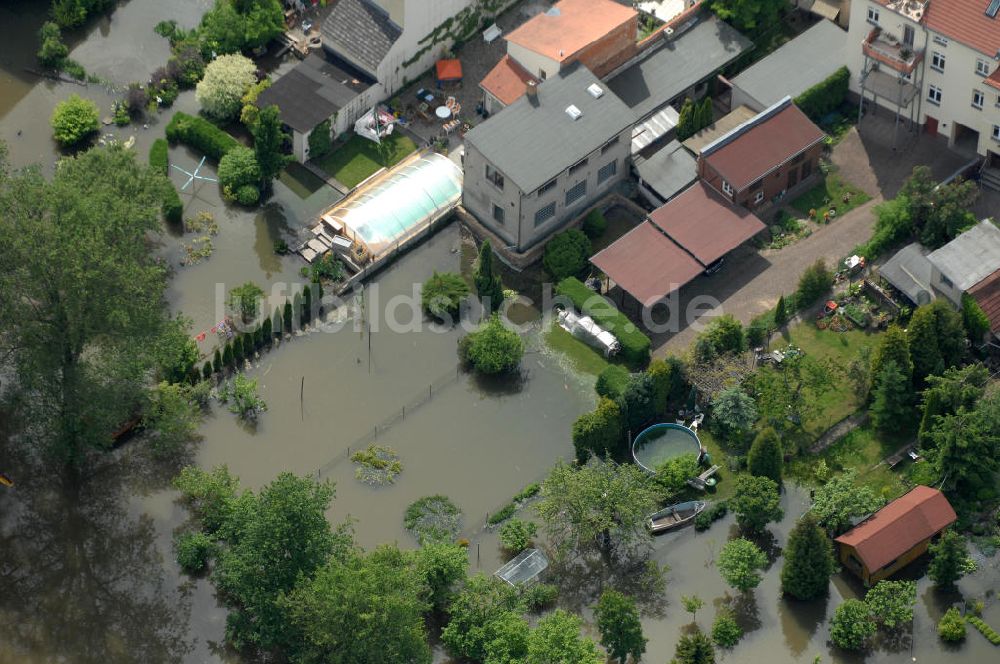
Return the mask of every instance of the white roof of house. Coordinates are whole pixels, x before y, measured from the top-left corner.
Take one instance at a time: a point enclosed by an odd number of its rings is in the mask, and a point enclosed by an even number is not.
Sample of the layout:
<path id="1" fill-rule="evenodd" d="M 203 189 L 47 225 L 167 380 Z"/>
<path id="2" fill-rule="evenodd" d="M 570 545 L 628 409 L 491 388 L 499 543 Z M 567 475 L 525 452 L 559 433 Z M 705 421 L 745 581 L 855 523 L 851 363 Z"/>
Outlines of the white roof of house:
<path id="1" fill-rule="evenodd" d="M 1000 229 L 990 220 L 984 220 L 927 256 L 928 260 L 961 291 L 965 291 L 1000 269 Z"/>

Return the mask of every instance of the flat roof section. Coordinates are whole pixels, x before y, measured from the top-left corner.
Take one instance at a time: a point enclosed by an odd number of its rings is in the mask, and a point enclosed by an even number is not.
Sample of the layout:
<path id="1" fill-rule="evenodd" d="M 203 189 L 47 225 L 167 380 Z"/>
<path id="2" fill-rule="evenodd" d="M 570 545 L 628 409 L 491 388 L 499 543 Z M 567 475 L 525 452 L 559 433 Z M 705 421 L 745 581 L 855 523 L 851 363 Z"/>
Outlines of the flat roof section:
<path id="1" fill-rule="evenodd" d="M 696 133 L 684 141 L 683 145 L 697 156 L 701 154 L 703 148 L 755 116 L 756 112 L 748 106 L 741 105 L 716 121 L 712 124 Z"/>
<path id="2" fill-rule="evenodd" d="M 765 229 L 765 225 L 751 212 L 731 206 L 722 197 L 715 193 L 705 184 L 698 182 L 649 215 L 650 221 L 693 256 L 704 266 L 709 265 Z"/>
<path id="3" fill-rule="evenodd" d="M 537 15 L 507 35 L 506 40 L 556 61 L 563 62 L 618 27 L 636 19 L 637 14 L 635 10 L 612 0 L 562 0 L 546 11 Z"/>
<path id="4" fill-rule="evenodd" d="M 692 280 L 704 271 L 702 265 L 667 237 L 650 222 L 645 221 L 589 260 L 624 290 L 645 306 L 650 306 Z"/>
<path id="5" fill-rule="evenodd" d="M 904 294 L 912 302 L 917 305 L 928 304 L 933 298 L 933 293 L 930 285 L 932 277 L 933 267 L 927 257 L 929 251 L 918 242 L 913 242 L 897 252 L 883 265 L 878 270 L 879 275 L 885 279 L 894 287 Z"/>
<path id="6" fill-rule="evenodd" d="M 991 220 L 983 220 L 929 255 L 928 260 L 961 291 L 968 290 L 1000 268 L 1000 229 Z"/>
<path id="7" fill-rule="evenodd" d="M 675 139 L 648 157 L 637 156 L 633 158 L 634 167 L 642 182 L 664 201 L 669 200 L 688 187 L 697 177 L 697 163 L 688 151 Z"/>

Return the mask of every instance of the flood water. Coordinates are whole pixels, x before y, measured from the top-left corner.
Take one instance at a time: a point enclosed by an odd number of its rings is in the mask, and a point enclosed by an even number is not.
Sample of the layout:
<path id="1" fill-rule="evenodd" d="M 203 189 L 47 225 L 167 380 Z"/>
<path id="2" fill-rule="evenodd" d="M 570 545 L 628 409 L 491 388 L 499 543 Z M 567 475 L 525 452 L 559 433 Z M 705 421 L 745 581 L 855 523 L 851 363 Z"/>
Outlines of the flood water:
<path id="1" fill-rule="evenodd" d="M 470 569 L 492 572 L 501 562 L 495 537 L 481 529 L 486 517 L 527 484 L 542 479 L 555 460 L 573 455 L 568 433 L 573 420 L 594 405 L 593 379 L 577 376 L 542 345 L 537 330 L 528 331 L 523 381 L 487 384 L 458 371 L 456 351 L 460 330 L 394 332 L 382 317 L 379 325 L 370 316 L 389 308 L 402 326 L 420 318 L 402 304 L 390 307 L 393 296 L 408 295 L 435 270 L 459 271 L 463 255 L 457 226 L 444 228 L 380 275 L 364 297 L 374 332 L 344 314 L 345 329 L 304 335 L 261 357 L 252 370 L 269 408 L 256 428 L 247 428 L 221 407 L 207 417 L 190 461 L 206 468 L 226 463 L 247 487 L 260 488 L 281 471 L 318 475 L 336 483 L 337 493 L 328 516 L 334 522 L 353 519 L 358 542 L 367 548 L 392 540 L 408 548 L 416 544 L 401 526 L 404 507 L 420 496 L 441 492 L 451 497 L 464 512 L 463 536 L 470 540 Z M 171 538 L 186 516 L 168 482 L 176 468 L 149 463 L 135 449 L 125 449 L 77 478 L 30 473 L 30 460 L 8 459 L 25 479 L 14 492 L 0 493 L 0 662 L 236 662 L 221 645 L 225 619 L 208 582 L 181 576 L 173 559 Z M 225 290 L 249 280 L 265 286 L 275 306 L 299 279 L 300 259 L 274 255 L 275 240 L 293 241 L 319 211 L 337 199 L 337 193 L 295 165 L 276 183 L 273 197 L 257 211 L 225 206 L 214 183 L 198 183 L 181 193 L 187 217 L 209 210 L 219 224 L 212 257 L 195 266 L 179 266 L 187 236 L 168 228 L 158 249 L 176 270 L 167 295 L 173 310 L 191 317 L 196 333 L 218 322 Z M 0 132 L 15 167 L 38 162 L 49 169 L 58 156 L 48 123 L 54 104 L 73 93 L 82 94 L 109 110 L 113 95 L 101 87 L 52 82 L 29 75 L 45 2 L 0 2 Z M 802 604 L 777 599 L 779 561 L 750 599 L 736 603 L 749 634 L 725 660 L 761 664 L 789 661 L 862 661 L 829 651 L 826 622 L 841 599 L 861 592 L 854 582 L 836 576 L 828 601 Z M 74 38 L 72 56 L 92 72 L 121 84 L 143 79 L 170 54 L 166 42 L 151 32 L 156 22 L 170 17 L 189 28 L 211 4 L 210 0 L 130 0 Z M 689 618 L 678 605 L 680 595 L 697 594 L 707 601 L 697 620 L 707 630 L 718 602 L 731 600 L 712 561 L 732 530 L 731 516 L 703 534 L 689 529 L 657 538 L 653 557 L 671 567 L 664 607 L 646 619 L 647 661 L 666 661 Z M 923 579 L 920 583 L 913 641 L 880 648 L 866 658 L 872 662 L 996 662 L 996 650 L 973 630 L 960 650 L 947 651 L 932 627 L 952 598 L 938 596 Z M 373 439 L 398 451 L 404 469 L 393 486 L 375 489 L 356 481 L 348 453 Z M 140 160 L 168 120 L 169 111 L 141 126 L 108 129 L 123 140 L 135 135 Z M 785 494 L 786 520 L 773 529 L 772 553 L 781 546 L 808 496 L 794 488 Z M 984 561 L 979 572 L 961 583 L 966 597 L 980 596 L 999 582 L 996 558 Z M 587 575 L 567 584 L 566 605 L 587 615 L 596 576 Z M 201 157 L 181 147 L 170 149 L 171 162 L 191 171 Z M 989 601 L 983 618 L 1000 627 L 1000 607 Z M 186 91 L 174 108 L 196 112 L 194 94 Z M 174 184 L 181 186 L 187 177 L 172 169 Z M 214 337 L 208 335 L 202 351 L 210 351 Z"/>

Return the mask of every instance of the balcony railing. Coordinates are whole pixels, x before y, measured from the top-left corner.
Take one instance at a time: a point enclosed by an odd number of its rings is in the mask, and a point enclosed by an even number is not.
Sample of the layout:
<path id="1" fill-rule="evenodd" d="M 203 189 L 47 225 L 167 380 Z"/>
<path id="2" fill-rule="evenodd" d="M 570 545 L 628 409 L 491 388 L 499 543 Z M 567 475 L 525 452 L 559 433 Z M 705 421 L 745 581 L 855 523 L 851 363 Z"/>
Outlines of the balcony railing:
<path id="1" fill-rule="evenodd" d="M 874 28 L 868 35 L 862 45 L 863 51 L 866 55 L 899 72 L 905 74 L 911 73 L 924 56 L 924 50 L 903 44 L 893 37 L 883 34 L 881 28 Z"/>

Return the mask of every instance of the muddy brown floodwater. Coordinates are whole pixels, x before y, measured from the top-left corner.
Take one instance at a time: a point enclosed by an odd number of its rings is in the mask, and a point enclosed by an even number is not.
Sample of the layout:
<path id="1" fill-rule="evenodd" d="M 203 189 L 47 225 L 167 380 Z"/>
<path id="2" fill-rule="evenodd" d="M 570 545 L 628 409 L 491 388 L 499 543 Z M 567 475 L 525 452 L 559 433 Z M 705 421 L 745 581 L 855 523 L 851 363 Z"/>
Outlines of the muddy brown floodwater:
<path id="1" fill-rule="evenodd" d="M 571 455 L 570 422 L 594 404 L 593 379 L 575 375 L 542 345 L 537 329 L 527 332 L 526 379 L 518 384 L 488 384 L 458 372 L 455 349 L 459 330 L 392 332 L 383 322 L 369 338 L 350 324 L 336 333 L 314 332 L 263 356 L 253 369 L 269 407 L 256 428 L 243 427 L 221 407 L 206 419 L 192 461 L 205 468 L 224 463 L 249 487 L 259 488 L 283 470 L 334 480 L 338 491 L 328 516 L 334 522 L 353 519 L 359 543 L 369 548 L 384 541 L 416 546 L 401 526 L 404 508 L 419 496 L 444 492 L 462 508 L 472 571 L 492 572 L 501 562 L 495 536 L 481 528 L 487 516 L 528 483 L 542 479 L 555 460 Z M 150 465 L 127 449 L 84 477 L 30 477 L 13 493 L 0 494 L 0 662 L 237 662 L 221 645 L 226 617 L 207 581 L 184 578 L 173 561 L 171 538 L 186 516 L 168 487 L 172 469 Z M 689 618 L 679 605 L 680 595 L 698 594 L 706 603 L 697 620 L 707 630 L 719 604 L 733 604 L 748 633 L 733 653 L 720 652 L 721 660 L 757 664 L 822 661 L 973 663 L 999 661 L 995 649 L 973 630 L 959 649 L 947 650 L 936 637 L 935 622 L 955 597 L 941 595 L 920 580 L 913 638 L 879 646 L 865 657 L 830 651 L 827 624 L 838 602 L 862 591 L 852 579 L 835 576 L 829 599 L 807 604 L 778 599 L 780 558 L 751 597 L 735 598 L 727 592 L 713 562 L 725 538 L 735 535 L 731 516 L 703 534 L 690 529 L 657 538 L 653 556 L 671 568 L 663 611 L 643 621 L 649 644 L 645 661 L 666 661 Z M 203 182 L 182 193 L 187 217 L 209 210 L 220 224 L 213 257 L 199 265 L 179 267 L 185 239 L 169 228 L 158 251 L 177 269 L 167 294 L 172 308 L 192 318 L 196 333 L 220 319 L 220 292 L 248 280 L 275 288 L 272 305 L 279 304 L 282 286 L 299 281 L 300 260 L 273 254 L 274 240 L 292 240 L 337 194 L 301 167 L 292 166 L 276 185 L 272 198 L 258 211 L 224 206 L 215 185 Z M 24 70 L 34 68 L 35 34 L 44 19 L 44 3 L 8 1 L 0 4 L 0 137 L 8 143 L 14 166 L 38 163 L 48 170 L 59 156 L 47 123 L 55 103 L 74 92 L 93 99 L 107 112 L 114 97 L 107 89 L 41 80 Z M 145 78 L 169 56 L 168 44 L 151 31 L 157 21 L 171 18 L 190 28 L 211 4 L 210 0 L 131 0 L 71 38 L 72 56 L 93 72 L 120 85 Z M 377 278 L 368 303 L 408 294 L 435 270 L 459 270 L 463 252 L 455 224 L 437 233 Z M 355 480 L 347 452 L 374 439 L 397 450 L 405 468 L 393 486 L 373 490 Z M 783 499 L 787 515 L 766 544 L 775 556 L 808 499 L 804 491 L 791 487 Z M 169 119 L 171 110 L 141 126 L 107 129 L 123 141 L 134 135 L 140 160 Z M 587 615 L 597 592 L 593 575 L 564 580 L 566 605 Z M 980 571 L 960 583 L 966 597 L 981 596 L 999 582 L 996 557 L 980 561 Z M 170 149 L 170 161 L 190 170 L 201 157 L 181 147 Z M 183 93 L 173 108 L 195 113 L 198 107 L 191 92 Z M 991 600 L 983 618 L 1000 626 L 1000 606 Z M 413 314 L 400 307 L 396 319 L 405 324 Z M 186 177 L 170 172 L 178 187 Z M 372 428 L 392 420 L 373 437 Z"/>

